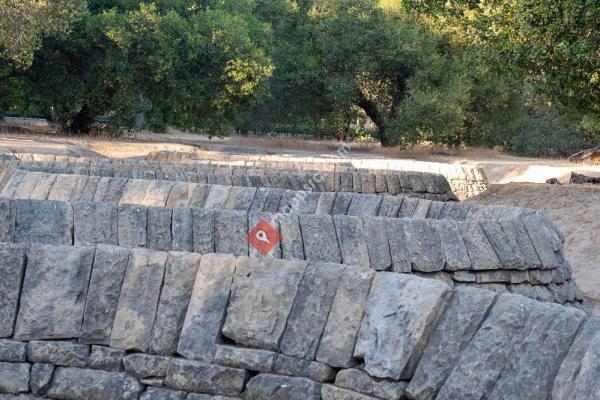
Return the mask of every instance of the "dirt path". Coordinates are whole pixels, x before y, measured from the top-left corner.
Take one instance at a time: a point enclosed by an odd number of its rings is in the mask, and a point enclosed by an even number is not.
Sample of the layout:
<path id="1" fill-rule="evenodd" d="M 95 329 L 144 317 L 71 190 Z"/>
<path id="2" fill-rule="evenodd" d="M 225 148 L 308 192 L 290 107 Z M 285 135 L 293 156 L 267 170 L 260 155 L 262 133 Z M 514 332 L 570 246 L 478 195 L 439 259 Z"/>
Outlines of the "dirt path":
<path id="1" fill-rule="evenodd" d="M 568 259 L 572 265 L 576 282 L 583 291 L 592 306 L 595 314 L 600 314 L 600 188 L 589 185 L 558 185 L 515 183 L 504 185 L 493 185 L 484 193 L 477 197 L 470 200 L 488 204 L 501 204 L 544 209 L 547 213 L 559 226 L 566 237 L 566 251 Z"/>

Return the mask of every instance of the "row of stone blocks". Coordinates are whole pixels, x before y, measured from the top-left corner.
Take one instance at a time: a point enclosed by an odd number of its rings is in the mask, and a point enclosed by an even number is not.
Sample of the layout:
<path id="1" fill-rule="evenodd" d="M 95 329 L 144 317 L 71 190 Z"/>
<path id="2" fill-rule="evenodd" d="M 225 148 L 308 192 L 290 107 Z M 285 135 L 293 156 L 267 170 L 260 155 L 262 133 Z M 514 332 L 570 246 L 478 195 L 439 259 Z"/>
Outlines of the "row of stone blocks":
<path id="1" fill-rule="evenodd" d="M 0 242 L 76 245 L 110 244 L 125 247 L 138 247 L 164 251 L 192 251 L 200 254 L 221 253 L 245 256 L 308 260 L 314 262 L 333 262 L 404 273 L 414 273 L 443 280 L 452 285 L 483 285 L 497 291 L 513 291 L 542 300 L 576 305 L 583 300 L 581 292 L 572 280 L 571 267 L 564 258 L 562 240 L 544 214 L 535 213 L 518 218 L 499 221 L 479 220 L 464 221 L 317 215 L 277 214 L 191 208 L 171 208 L 87 202 L 67 202 L 0 199 Z M 280 236 L 266 255 L 250 244 L 248 238 L 262 220 L 271 226 Z"/>
<path id="2" fill-rule="evenodd" d="M 534 301 L 515 294 L 500 294 L 475 288 L 454 288 L 435 280 L 330 263 L 317 263 L 176 252 L 169 253 L 107 246 L 88 247 L 0 245 L 0 273 L 9 279 L 0 280 L 0 339 L 0 393 L 42 395 L 52 399 L 85 400 L 143 399 L 148 400 L 188 399 L 304 400 L 509 399 L 597 400 L 600 389 L 600 322 L 573 308 Z"/>
<path id="3" fill-rule="evenodd" d="M 201 167 L 172 168 L 150 169 L 142 164 L 129 164 L 115 165 L 104 163 L 97 164 L 92 167 L 82 166 L 78 164 L 55 164 L 18 162 L 16 163 L 4 163 L 0 168 L 15 167 L 20 170 L 42 172 L 54 174 L 70 174 L 133 179 L 155 179 L 197 183 L 220 184 L 247 187 L 270 187 L 284 189 L 330 192 L 380 193 L 395 195 L 401 193 L 412 194 L 416 196 L 444 201 L 457 199 L 444 176 L 420 172 L 374 173 L 366 171 L 353 172 L 286 171 L 256 170 L 241 168 L 207 168 Z M 180 167 L 184 165 L 174 165 Z"/>

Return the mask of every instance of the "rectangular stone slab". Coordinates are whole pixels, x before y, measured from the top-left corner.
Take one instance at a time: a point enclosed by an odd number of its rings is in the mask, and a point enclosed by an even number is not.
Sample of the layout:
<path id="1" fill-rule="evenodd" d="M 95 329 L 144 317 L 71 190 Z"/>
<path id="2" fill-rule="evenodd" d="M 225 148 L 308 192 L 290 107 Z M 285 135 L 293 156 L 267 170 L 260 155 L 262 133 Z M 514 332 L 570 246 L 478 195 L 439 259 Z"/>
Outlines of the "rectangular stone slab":
<path id="1" fill-rule="evenodd" d="M 468 344 L 486 316 L 496 297 L 494 292 L 472 288 L 462 288 L 454 291 L 446 309 L 440 318 L 427 343 L 423 355 L 407 388 L 407 392 L 414 400 L 422 400 L 434 398 L 454 367 L 463 350 Z"/>
<path id="2" fill-rule="evenodd" d="M 269 399 L 302 400 L 321 400 L 321 389 L 322 385 L 309 379 L 268 374 L 263 373 L 252 377 L 246 386 L 244 400 L 265 400 Z"/>
<path id="3" fill-rule="evenodd" d="M 487 237 L 495 251 L 504 268 L 507 269 L 524 269 L 525 264 L 525 260 L 521 253 L 520 248 L 517 244 L 509 239 L 499 223 L 495 221 L 481 221 L 481 225 Z"/>
<path id="4" fill-rule="evenodd" d="M 220 332 L 225 316 L 229 300 L 232 280 L 235 269 L 236 258 L 230 255 L 216 254 L 207 254 L 202 257 L 195 281 L 178 344 L 177 352 L 187 358 L 206 361 L 212 361 L 218 344 L 223 341 Z"/>
<path id="5" fill-rule="evenodd" d="M 124 247 L 146 247 L 147 243 L 147 207 L 139 205 L 126 204 L 118 206 L 118 238 L 119 246 Z"/>
<path id="6" fill-rule="evenodd" d="M 215 253 L 215 240 L 214 236 L 215 222 L 215 212 L 211 210 L 207 210 L 202 208 L 192 208 L 192 215 L 193 219 L 192 223 L 193 241 L 193 246 L 194 252 L 202 254 L 211 253 Z"/>
<path id="7" fill-rule="evenodd" d="M 445 284 L 436 280 L 419 278 L 414 276 L 381 271 L 375 276 L 365 311 L 354 353 L 355 357 L 365 359 L 365 369 L 371 376 L 383 378 L 406 379 L 411 378 L 424 350 L 426 342 L 445 306 L 450 294 L 450 288 Z"/>
<path id="8" fill-rule="evenodd" d="M 110 336 L 120 294 L 123 280 L 129 259 L 130 251 L 122 248 L 104 245 L 98 245 L 96 249 L 93 268 L 91 275 L 80 338 L 81 342 L 107 345 L 110 340 Z"/>
<path id="9" fill-rule="evenodd" d="M 212 185 L 203 207 L 207 209 L 224 209 L 228 198 L 231 187 L 229 186 L 216 185 Z"/>
<path id="10" fill-rule="evenodd" d="M 160 207 L 148 207 L 147 242 L 147 247 L 154 250 L 165 251 L 171 250 L 171 232 L 172 210 L 173 209 Z"/>
<path id="11" fill-rule="evenodd" d="M 192 361 L 180 359 L 173 359 L 169 365 L 165 380 L 165 386 L 175 389 L 194 392 L 215 394 L 229 396 L 239 396 L 243 389 L 246 378 L 246 371 L 242 369 L 237 369 L 199 361 Z"/>
<path id="12" fill-rule="evenodd" d="M 15 236 L 16 210 L 16 204 L 14 200 L 4 199 L 0 199 L 0 242 L 5 243 L 10 243 L 14 242 Z"/>
<path id="13" fill-rule="evenodd" d="M 379 210 L 382 200 L 382 196 L 373 194 L 363 194 L 361 195 L 355 195 L 347 211 L 347 215 L 356 216 L 376 216 L 379 214 Z"/>
<path id="14" fill-rule="evenodd" d="M 392 266 L 392 261 L 386 227 L 384 219 L 376 218 L 365 218 L 363 221 L 367 243 L 367 249 L 371 268 L 378 271 L 390 270 Z"/>
<path id="15" fill-rule="evenodd" d="M 248 212 L 254 198 L 257 189 L 254 187 L 232 187 L 229 192 L 229 195 L 224 209 L 237 210 Z"/>
<path id="16" fill-rule="evenodd" d="M 21 285 L 25 271 L 26 258 L 25 257 L 25 247 L 21 245 L 5 244 L 0 244 L 0 275 L 2 278 L 0 281 L 0 337 L 4 338 L 11 337 L 13 333 L 15 321 L 19 305 L 19 301 L 21 292 Z"/>
<path id="17" fill-rule="evenodd" d="M 445 270 L 452 271 L 468 270 L 471 269 L 471 261 L 457 222 L 450 220 L 442 220 L 438 221 L 430 221 L 434 225 L 439 236 L 442 248 L 446 262 L 444 268 Z"/>
<path id="18" fill-rule="evenodd" d="M 411 264 L 411 257 L 409 252 L 405 234 L 405 226 L 408 220 L 404 219 L 389 219 L 384 220 L 387 236 L 389 241 L 389 245 L 392 262 L 392 270 L 395 272 L 410 273 L 412 269 Z"/>
<path id="19" fill-rule="evenodd" d="M 337 193 L 331 214 L 334 215 L 347 215 L 348 210 L 352 201 L 354 195 L 351 193 L 341 192 Z"/>
<path id="20" fill-rule="evenodd" d="M 165 207 L 173 182 L 164 180 L 152 180 L 146 192 L 143 204 L 149 206 L 161 207 Z"/>
<path id="21" fill-rule="evenodd" d="M 58 246 L 33 246 L 27 251 L 28 259 L 26 272 L 24 278 L 19 312 L 15 329 L 15 340 L 27 340 L 77 338 L 80 332 L 94 253 L 93 249 L 84 247 Z"/>
<path id="22" fill-rule="evenodd" d="M 79 246 L 84 245 L 105 244 L 114 245 L 118 245 L 118 234 L 117 230 L 118 222 L 118 210 L 116 205 L 111 203 L 78 202 L 73 205 L 74 213 L 74 237 L 75 245 Z"/>
<path id="23" fill-rule="evenodd" d="M 304 260 L 305 258 L 304 249 L 301 230 L 298 216 L 291 214 L 277 214 L 281 238 L 281 246 L 282 258 L 290 260 L 295 259 Z"/>
<path id="24" fill-rule="evenodd" d="M 192 252 L 194 251 L 193 232 L 193 219 L 192 210 L 189 208 L 174 208 L 172 213 L 171 230 L 172 237 L 171 248 L 174 251 L 187 251 Z"/>
<path id="25" fill-rule="evenodd" d="M 167 259 L 167 253 L 138 249 L 133 249 L 130 256 L 121 291 L 111 335 L 110 346 L 116 348 L 126 350 L 136 350 L 144 352 L 148 351 L 152 335 L 152 331 Z"/>
<path id="26" fill-rule="evenodd" d="M 441 271 L 445 265 L 445 254 L 443 253 L 439 236 L 432 223 L 427 221 L 415 220 L 408 220 L 404 228 L 406 241 L 411 261 L 411 268 L 413 271 L 426 272 L 432 272 Z"/>
<path id="27" fill-rule="evenodd" d="M 189 253 L 170 252 L 168 256 L 163 285 L 154 323 L 150 351 L 155 354 L 170 355 L 176 352 L 180 333 L 184 323 L 187 308 L 189 304 L 197 272 L 201 262 L 201 255 Z"/>
<path id="28" fill-rule="evenodd" d="M 16 200 L 16 222 L 15 241 L 22 243 L 69 245 L 73 243 L 72 233 L 73 229 L 73 210 L 71 205 L 67 203 L 54 201 Z"/>
<path id="29" fill-rule="evenodd" d="M 231 254 L 237 256 L 248 256 L 248 243 L 246 239 L 248 231 L 248 214 L 243 211 L 215 210 L 215 226 L 214 230 L 215 244 L 215 252 L 220 253 Z"/>
<path id="30" fill-rule="evenodd" d="M 350 265 L 357 265 L 369 267 L 370 263 L 367 245 L 367 239 L 363 224 L 363 219 L 359 217 L 345 216 L 333 216 L 334 223 L 339 245 L 341 250 L 343 263 Z"/>
<path id="31" fill-rule="evenodd" d="M 387 196 L 383 196 L 382 201 L 378 215 L 381 217 L 396 218 L 398 214 L 404 198 L 401 196 Z"/>
<path id="32" fill-rule="evenodd" d="M 291 261 L 285 262 L 273 259 L 239 258 L 237 265 L 226 319 L 222 329 L 222 334 L 236 343 L 241 345 L 275 351 L 279 349 L 279 344 L 301 280 L 308 263 L 301 261 Z"/>
<path id="33" fill-rule="evenodd" d="M 280 346 L 282 353 L 291 356 L 311 360 L 315 359 L 316 354 L 321 336 L 324 330 L 340 279 L 344 269 L 340 264 L 310 264 L 306 270 L 299 286 L 295 301 L 287 321 L 287 325 Z"/>
<path id="34" fill-rule="evenodd" d="M 129 179 L 124 189 L 122 196 L 120 200 L 121 204 L 144 204 L 144 200 L 146 195 L 147 190 L 151 182 L 149 180 L 133 179 Z"/>
<path id="35" fill-rule="evenodd" d="M 459 228 L 461 232 L 463 241 L 466 247 L 470 257 L 473 270 L 489 270 L 502 269 L 502 265 L 486 235 L 478 221 L 459 222 Z"/>
<path id="36" fill-rule="evenodd" d="M 562 247 L 562 243 L 560 239 L 551 229 L 547 222 L 545 217 L 537 213 L 525 217 L 523 221 L 534 246 L 544 268 L 556 268 L 563 262 Z"/>
<path id="37" fill-rule="evenodd" d="M 338 242 L 332 217 L 328 215 L 300 215 L 299 218 L 302 235 L 302 239 L 304 243 L 304 252 L 307 260 L 315 262 L 331 262 L 340 263 L 342 260 Z"/>
<path id="38" fill-rule="evenodd" d="M 357 362 L 353 357 L 354 349 L 368 295 L 375 272 L 371 270 L 356 266 L 347 266 L 342 274 L 318 349 L 316 359 L 333 367 L 346 368 L 354 366 Z"/>
<path id="39" fill-rule="evenodd" d="M 600 365 L 600 336 L 597 335 L 591 342 L 587 352 L 581 362 L 581 367 L 577 379 L 574 384 L 574 391 L 572 394 L 574 400 L 594 400 L 600 392 L 600 374 L 598 370 L 598 365 Z"/>
<path id="40" fill-rule="evenodd" d="M 116 399 L 129 400 L 137 400 L 143 388 L 136 379 L 125 373 L 99 371 L 95 370 L 75 368 L 67 368 L 61 367 L 56 370 L 48 392 L 48 396 L 55 399 L 94 400 Z"/>

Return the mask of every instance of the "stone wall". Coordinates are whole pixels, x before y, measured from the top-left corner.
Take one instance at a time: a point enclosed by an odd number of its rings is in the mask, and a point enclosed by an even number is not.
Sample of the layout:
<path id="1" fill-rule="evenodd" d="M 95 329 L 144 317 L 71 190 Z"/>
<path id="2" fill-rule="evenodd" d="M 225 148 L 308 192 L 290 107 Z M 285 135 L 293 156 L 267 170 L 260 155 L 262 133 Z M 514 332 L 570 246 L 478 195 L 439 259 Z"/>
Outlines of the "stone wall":
<path id="1" fill-rule="evenodd" d="M 266 257 L 280 259 L 299 259 L 314 262 L 329 262 L 363 266 L 377 270 L 416 274 L 444 281 L 453 286 L 478 286 L 497 291 L 519 293 L 535 299 L 579 306 L 583 299 L 580 291 L 573 281 L 571 268 L 564 256 L 562 237 L 551 222 L 541 213 L 535 212 L 516 218 L 503 218 L 497 221 L 470 219 L 465 221 L 425 219 L 284 214 L 190 208 L 147 207 L 138 205 L 91 202 L 72 202 L 0 199 L 0 242 L 35 243 L 66 245 L 84 245 L 105 244 L 167 251 L 174 250 L 201 253 L 226 253 L 238 256 L 262 256 L 248 243 L 247 236 L 262 219 L 279 231 L 280 239 Z"/>
<path id="2" fill-rule="evenodd" d="M 221 254 L 203 255 L 180 252 L 161 252 L 99 245 L 95 247 L 0 245 L 0 260 L 0 286 L 0 386 L 1 400 L 30 398 L 17 395 L 76 400 L 163 400 L 254 399 L 301 400 L 438 399 L 512 399 L 595 400 L 600 390 L 600 322 L 573 308 L 534 301 L 519 295 L 469 288 L 454 288 L 435 280 L 332 263 L 250 258 Z"/>

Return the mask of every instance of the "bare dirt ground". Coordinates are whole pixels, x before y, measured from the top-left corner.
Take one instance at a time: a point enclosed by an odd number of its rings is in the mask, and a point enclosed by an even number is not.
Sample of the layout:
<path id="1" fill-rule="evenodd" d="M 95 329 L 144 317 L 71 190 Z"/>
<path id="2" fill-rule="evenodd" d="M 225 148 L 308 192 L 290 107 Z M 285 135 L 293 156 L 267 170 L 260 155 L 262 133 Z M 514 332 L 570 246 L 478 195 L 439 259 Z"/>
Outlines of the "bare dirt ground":
<path id="1" fill-rule="evenodd" d="M 590 303 L 595 314 L 600 314 L 600 188 L 592 185 L 557 185 L 522 183 L 512 183 L 503 185 L 493 185 L 484 193 L 469 200 L 489 204 L 500 204 L 543 209 L 557 224 L 565 235 L 567 258 L 573 267 L 575 281 L 583 291 Z"/>

